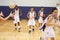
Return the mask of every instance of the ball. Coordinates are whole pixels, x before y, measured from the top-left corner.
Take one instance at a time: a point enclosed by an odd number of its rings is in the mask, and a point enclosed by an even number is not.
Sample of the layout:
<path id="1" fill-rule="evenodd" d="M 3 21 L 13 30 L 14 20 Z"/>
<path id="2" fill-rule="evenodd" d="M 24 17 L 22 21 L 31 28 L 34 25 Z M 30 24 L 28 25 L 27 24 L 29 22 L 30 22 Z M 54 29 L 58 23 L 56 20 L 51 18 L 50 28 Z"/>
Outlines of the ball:
<path id="1" fill-rule="evenodd" d="M 13 9 L 15 7 L 14 3 L 10 3 L 9 6 L 9 8 Z"/>

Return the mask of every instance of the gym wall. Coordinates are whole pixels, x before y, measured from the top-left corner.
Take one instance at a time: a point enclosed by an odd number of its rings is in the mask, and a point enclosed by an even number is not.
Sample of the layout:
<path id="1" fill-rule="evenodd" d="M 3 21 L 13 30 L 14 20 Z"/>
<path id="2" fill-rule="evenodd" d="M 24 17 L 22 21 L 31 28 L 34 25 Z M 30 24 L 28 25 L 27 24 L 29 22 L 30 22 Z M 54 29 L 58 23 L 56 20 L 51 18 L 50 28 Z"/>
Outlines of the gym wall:
<path id="1" fill-rule="evenodd" d="M 48 14 L 52 9 L 52 8 L 56 7 L 56 3 L 60 1 L 56 0 L 7 0 L 3 1 L 5 0 L 0 0 L 0 11 L 2 11 L 6 18 L 6 16 L 8 16 L 11 11 L 10 7 L 9 9 L 9 4 L 12 3 L 13 3 L 19 6 L 19 8 L 22 12 L 22 14 L 21 18 L 25 19 L 26 17 L 27 19 L 27 15 L 26 15 L 30 9 L 30 7 L 32 7 L 33 6 L 35 10 L 37 15 L 36 17 L 38 20 L 38 12 L 41 7 L 44 6 L 44 14 Z"/>

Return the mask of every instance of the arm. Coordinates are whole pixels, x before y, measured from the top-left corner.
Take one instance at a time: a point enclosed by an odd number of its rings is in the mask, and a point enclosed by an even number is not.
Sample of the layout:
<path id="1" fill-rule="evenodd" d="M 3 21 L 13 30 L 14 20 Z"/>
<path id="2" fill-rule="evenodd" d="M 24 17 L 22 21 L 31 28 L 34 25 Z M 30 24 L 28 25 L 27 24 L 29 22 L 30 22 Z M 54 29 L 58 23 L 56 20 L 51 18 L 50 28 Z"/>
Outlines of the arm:
<path id="1" fill-rule="evenodd" d="M 21 9 L 19 12 L 20 17 L 22 14 Z"/>
<path id="2" fill-rule="evenodd" d="M 15 10 L 12 10 L 11 12 L 14 16 L 15 14 Z"/>
<path id="3" fill-rule="evenodd" d="M 35 11 L 34 17 L 36 17 L 36 13 Z"/>
<path id="4" fill-rule="evenodd" d="M 57 20 L 55 25 L 56 27 L 60 27 L 60 22 L 59 24 L 60 21 L 58 20 Z"/>
<path id="5" fill-rule="evenodd" d="M 11 17 L 12 16 L 14 15 L 12 14 L 10 14 L 10 15 L 4 18 L 0 16 L 0 19 L 4 21 Z"/>
<path id="6" fill-rule="evenodd" d="M 50 23 L 52 21 L 53 17 L 49 17 L 48 21 L 46 22 L 46 26 L 48 26 L 55 25 Z"/>
<path id="7" fill-rule="evenodd" d="M 11 13 L 10 12 L 10 16 L 9 14 L 5 19 L 6 21 L 8 19 L 12 16 L 14 15 Z"/>
<path id="8" fill-rule="evenodd" d="M 40 18 L 40 12 L 39 10 L 38 15 Z"/>
<path id="9" fill-rule="evenodd" d="M 27 14 L 27 18 L 29 18 L 29 11 Z"/>

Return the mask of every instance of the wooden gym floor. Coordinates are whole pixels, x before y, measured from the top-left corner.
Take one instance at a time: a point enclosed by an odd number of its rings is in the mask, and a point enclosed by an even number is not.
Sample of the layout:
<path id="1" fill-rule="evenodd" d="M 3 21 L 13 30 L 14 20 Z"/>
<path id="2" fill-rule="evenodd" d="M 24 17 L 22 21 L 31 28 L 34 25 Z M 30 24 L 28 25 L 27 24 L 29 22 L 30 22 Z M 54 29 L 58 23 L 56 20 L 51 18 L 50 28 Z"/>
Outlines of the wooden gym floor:
<path id="1" fill-rule="evenodd" d="M 18 32 L 13 30 L 14 26 L 13 24 L 13 20 L 8 20 L 6 21 L 0 21 L 0 40 L 39 40 L 40 37 L 42 32 L 39 30 L 38 31 L 38 27 L 35 27 L 35 31 L 30 34 L 28 32 L 27 20 L 21 20 L 21 32 Z M 60 40 L 60 34 L 58 34 L 58 28 L 56 28 L 55 33 L 55 37 L 56 35 L 55 40 Z M 38 24 L 37 20 L 36 23 L 37 24 Z"/>

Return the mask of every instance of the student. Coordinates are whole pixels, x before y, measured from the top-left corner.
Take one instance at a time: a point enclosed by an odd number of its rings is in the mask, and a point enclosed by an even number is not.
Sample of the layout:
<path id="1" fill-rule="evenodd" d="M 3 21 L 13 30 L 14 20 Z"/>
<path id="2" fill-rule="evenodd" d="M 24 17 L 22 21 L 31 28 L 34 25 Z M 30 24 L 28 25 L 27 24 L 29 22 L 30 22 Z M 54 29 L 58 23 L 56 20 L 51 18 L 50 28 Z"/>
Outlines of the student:
<path id="1" fill-rule="evenodd" d="M 34 30 L 35 23 L 36 11 L 35 13 L 33 6 L 28 13 L 27 16 L 29 20 L 28 20 L 29 32 L 30 34 L 32 30 L 33 32 Z"/>
<path id="2" fill-rule="evenodd" d="M 43 22 L 43 19 L 44 7 L 42 7 L 41 10 L 40 9 L 38 13 L 39 19 L 38 18 L 39 26 L 40 28 Z"/>
<path id="3" fill-rule="evenodd" d="M 20 17 L 18 16 L 21 16 L 21 11 L 19 9 L 18 5 L 15 5 L 15 8 L 13 12 L 12 10 L 12 12 L 14 16 L 13 19 L 14 17 L 14 27 L 15 25 L 14 30 L 18 30 L 19 33 L 20 31 Z M 17 25 L 18 23 L 18 27 Z"/>
<path id="4" fill-rule="evenodd" d="M 51 40 L 55 40 L 55 35 L 53 27 L 57 26 L 56 25 L 56 23 L 57 19 L 56 21 L 58 11 L 57 8 L 53 8 L 50 16 L 46 22 L 45 25 L 46 25 L 45 30 L 44 30 L 42 35 L 44 36 L 42 36 L 43 40 L 48 40 L 49 37 Z"/>
<path id="5" fill-rule="evenodd" d="M 49 37 L 51 40 L 55 40 L 55 35 L 53 27 L 55 26 L 57 15 L 58 11 L 57 8 L 53 8 L 52 10 L 52 14 L 49 18 L 46 23 L 46 27 L 44 31 L 46 36 L 45 38 L 48 40 Z"/>
<path id="6" fill-rule="evenodd" d="M 0 20 L 6 21 L 4 20 L 6 20 L 12 16 L 13 16 L 13 14 L 9 14 L 7 17 L 3 18 L 4 16 L 2 10 L 0 13 Z"/>

